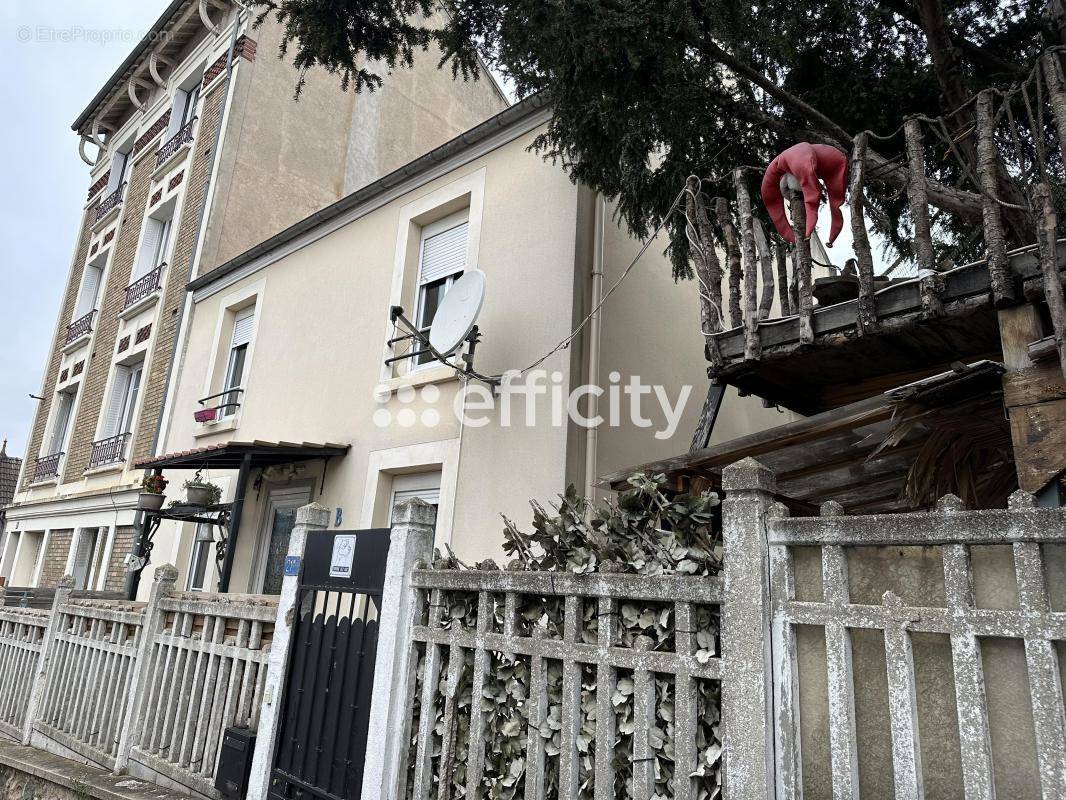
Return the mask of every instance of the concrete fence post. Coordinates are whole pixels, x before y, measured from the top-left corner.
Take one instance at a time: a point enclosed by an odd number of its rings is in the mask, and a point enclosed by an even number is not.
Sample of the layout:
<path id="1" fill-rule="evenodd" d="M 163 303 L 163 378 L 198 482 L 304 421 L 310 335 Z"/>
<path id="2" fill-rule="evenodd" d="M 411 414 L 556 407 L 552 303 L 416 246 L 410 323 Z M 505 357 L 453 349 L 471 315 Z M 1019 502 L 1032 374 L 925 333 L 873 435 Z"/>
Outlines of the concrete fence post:
<path id="1" fill-rule="evenodd" d="M 247 798 L 267 798 L 273 757 L 280 724 L 283 687 L 290 653 L 290 643 L 298 612 L 299 585 L 308 533 L 328 529 L 331 510 L 315 502 L 297 509 L 296 523 L 290 535 L 286 563 L 269 657 L 267 674 L 247 794 Z"/>
<path id="2" fill-rule="evenodd" d="M 409 713 L 410 699 L 407 695 L 412 651 L 410 633 L 417 610 L 411 580 L 412 572 L 419 561 L 430 561 L 433 549 L 435 509 L 416 497 L 399 505 L 394 514 L 379 623 L 379 631 L 361 800 L 398 800 L 404 731 L 408 730 L 405 720 Z"/>
<path id="3" fill-rule="evenodd" d="M 60 608 L 68 602 L 75 583 L 72 576 L 66 575 L 59 580 L 54 597 L 51 615 L 43 637 L 41 649 L 31 683 L 30 694 L 26 709 L 22 735 L 22 745 L 30 745 L 34 724 L 40 713 L 48 685 L 48 666 L 55 648 L 55 641 L 61 619 Z"/>
<path id="4" fill-rule="evenodd" d="M 776 487 L 773 473 L 754 459 L 748 458 L 726 468 L 721 475 L 725 495 L 723 509 L 724 545 L 724 599 L 722 613 L 722 724 L 725 748 L 725 787 L 727 800 L 765 800 L 775 796 L 772 695 L 770 647 L 771 619 L 768 555 L 765 521 Z"/>
<path id="5" fill-rule="evenodd" d="M 141 626 L 131 684 L 132 690 L 127 701 L 127 711 L 120 730 L 115 760 L 115 772 L 120 774 L 126 771 L 134 741 L 145 710 L 143 705 L 156 676 L 152 674 L 152 652 L 154 639 L 162 629 L 164 622 L 164 613 L 160 602 L 174 591 L 178 575 L 177 567 L 169 564 L 162 564 L 155 570 L 153 581 Z"/>

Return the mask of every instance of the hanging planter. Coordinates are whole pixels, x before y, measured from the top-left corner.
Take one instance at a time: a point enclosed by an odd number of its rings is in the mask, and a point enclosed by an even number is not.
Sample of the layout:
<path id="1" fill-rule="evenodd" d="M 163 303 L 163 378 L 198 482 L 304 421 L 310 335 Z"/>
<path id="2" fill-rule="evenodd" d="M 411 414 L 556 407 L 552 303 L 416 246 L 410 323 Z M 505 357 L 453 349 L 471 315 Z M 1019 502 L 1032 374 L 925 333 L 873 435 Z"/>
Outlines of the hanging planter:
<path id="1" fill-rule="evenodd" d="M 184 488 L 186 492 L 187 503 L 191 505 L 205 507 L 217 505 L 221 498 L 221 489 L 218 485 L 202 479 L 199 469 L 192 479 L 184 483 Z"/>
<path id="2" fill-rule="evenodd" d="M 199 423 L 215 422 L 217 415 L 217 408 L 208 408 L 195 411 L 194 414 L 194 420 Z"/>
<path id="3" fill-rule="evenodd" d="M 157 511 L 161 509 L 166 498 L 164 492 L 168 482 L 161 474 L 146 475 L 142 481 L 142 491 L 138 496 L 138 508 L 144 510 Z"/>

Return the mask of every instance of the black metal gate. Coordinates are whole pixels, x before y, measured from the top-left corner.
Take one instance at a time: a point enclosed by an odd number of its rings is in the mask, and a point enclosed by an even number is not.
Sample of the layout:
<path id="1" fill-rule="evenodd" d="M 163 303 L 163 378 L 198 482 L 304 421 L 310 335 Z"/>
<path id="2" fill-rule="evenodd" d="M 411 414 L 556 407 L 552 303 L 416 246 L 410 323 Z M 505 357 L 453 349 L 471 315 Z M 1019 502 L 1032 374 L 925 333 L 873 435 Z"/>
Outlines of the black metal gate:
<path id="1" fill-rule="evenodd" d="M 284 689 L 282 713 L 269 794 L 270 800 L 358 800 L 361 791 L 383 584 L 389 544 L 389 529 L 319 532 L 308 534 L 297 599 L 298 616 L 295 622 Z M 300 566 L 286 563 L 286 571 Z"/>

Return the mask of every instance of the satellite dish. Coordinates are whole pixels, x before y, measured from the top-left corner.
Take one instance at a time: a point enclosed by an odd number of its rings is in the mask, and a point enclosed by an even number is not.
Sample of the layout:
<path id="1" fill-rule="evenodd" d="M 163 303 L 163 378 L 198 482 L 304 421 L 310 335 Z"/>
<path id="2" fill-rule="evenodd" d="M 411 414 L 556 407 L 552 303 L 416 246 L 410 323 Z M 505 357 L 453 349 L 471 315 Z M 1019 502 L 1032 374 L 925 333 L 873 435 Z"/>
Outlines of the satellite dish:
<path id="1" fill-rule="evenodd" d="M 486 281 L 484 272 L 477 268 L 464 273 L 448 290 L 434 316 L 429 335 L 430 346 L 442 356 L 448 356 L 457 350 L 468 337 L 482 308 L 485 293 Z"/>

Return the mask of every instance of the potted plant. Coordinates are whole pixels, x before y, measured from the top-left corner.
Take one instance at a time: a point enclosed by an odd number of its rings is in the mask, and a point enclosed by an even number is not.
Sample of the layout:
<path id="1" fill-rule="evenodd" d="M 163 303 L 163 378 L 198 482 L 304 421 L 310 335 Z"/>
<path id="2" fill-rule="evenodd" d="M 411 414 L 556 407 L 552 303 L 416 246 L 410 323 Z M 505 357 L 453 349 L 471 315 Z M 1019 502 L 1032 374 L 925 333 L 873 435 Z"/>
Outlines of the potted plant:
<path id="1" fill-rule="evenodd" d="M 160 474 L 151 474 L 144 477 L 142 481 L 142 490 L 138 498 L 138 507 L 145 510 L 156 511 L 160 510 L 165 500 L 164 491 L 169 482 Z"/>
<path id="2" fill-rule="evenodd" d="M 215 505 L 220 501 L 222 492 L 219 486 L 203 479 L 198 470 L 193 478 L 184 483 L 184 488 L 186 492 L 187 502 L 191 505 L 206 507 Z"/>

